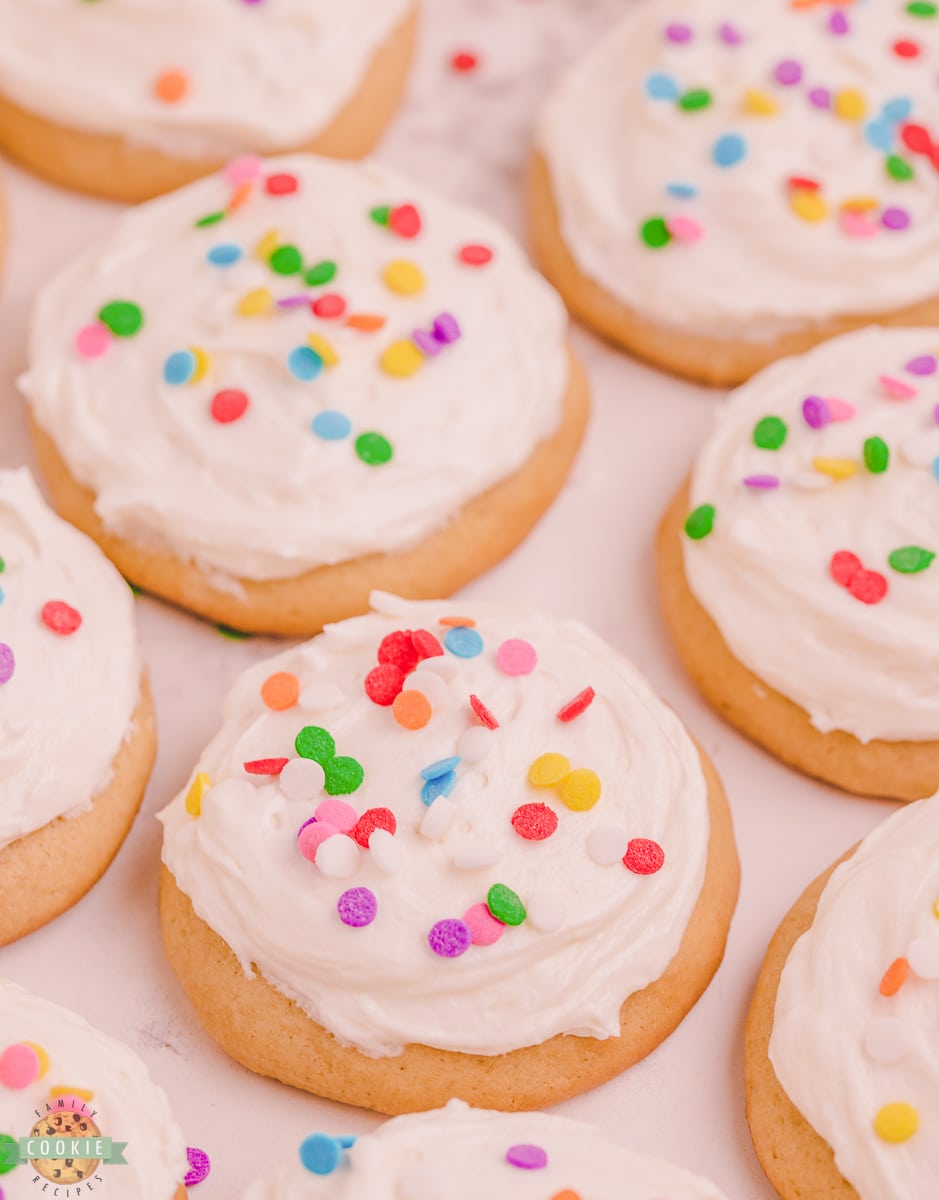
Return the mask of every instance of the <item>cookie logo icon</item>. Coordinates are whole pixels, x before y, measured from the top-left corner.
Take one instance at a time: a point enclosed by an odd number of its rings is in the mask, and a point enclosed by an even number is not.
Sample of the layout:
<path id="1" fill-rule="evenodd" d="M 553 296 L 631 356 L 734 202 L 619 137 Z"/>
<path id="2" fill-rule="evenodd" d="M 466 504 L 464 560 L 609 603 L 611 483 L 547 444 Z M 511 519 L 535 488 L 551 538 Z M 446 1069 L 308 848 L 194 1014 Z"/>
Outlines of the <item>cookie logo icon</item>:
<path id="1" fill-rule="evenodd" d="M 76 1150 L 80 1153 L 92 1147 L 102 1138 L 100 1130 L 92 1118 L 92 1108 L 78 1097 L 65 1097 L 63 1107 L 56 1107 L 37 1120 L 30 1132 L 30 1141 L 39 1153 L 44 1155 L 50 1151 L 55 1155 L 62 1151 L 63 1157 L 30 1157 L 30 1164 L 40 1177 L 54 1183 L 65 1185 L 78 1184 L 94 1176 L 103 1158 L 69 1157 L 69 1153 Z"/>

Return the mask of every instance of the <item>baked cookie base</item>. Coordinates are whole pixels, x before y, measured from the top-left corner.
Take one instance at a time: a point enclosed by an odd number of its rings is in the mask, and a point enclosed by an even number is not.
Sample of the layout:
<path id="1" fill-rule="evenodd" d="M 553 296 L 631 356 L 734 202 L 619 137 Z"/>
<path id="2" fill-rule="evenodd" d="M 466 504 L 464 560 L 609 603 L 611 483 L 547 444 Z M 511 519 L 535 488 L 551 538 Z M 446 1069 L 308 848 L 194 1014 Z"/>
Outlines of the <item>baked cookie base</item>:
<path id="1" fill-rule="evenodd" d="M 165 952 L 207 1031 L 229 1055 L 253 1071 L 316 1094 L 391 1115 L 437 1108 L 456 1096 L 478 1107 L 515 1111 L 547 1107 L 604 1083 L 650 1053 L 674 1030 L 700 997 L 721 963 L 738 892 L 739 868 L 730 813 L 718 775 L 702 752 L 701 759 L 707 782 L 711 827 L 705 881 L 678 953 L 658 980 L 626 1000 L 621 1011 L 621 1037 L 604 1040 L 560 1035 L 544 1043 L 495 1056 L 458 1053 L 412 1043 L 396 1058 L 372 1058 L 342 1043 L 262 977 L 256 967 L 248 977 L 227 943 L 199 917 L 165 865 L 162 870 L 160 906 Z"/>
<path id="2" fill-rule="evenodd" d="M 89 811 L 70 819 L 59 818 L 0 850 L 0 947 L 41 927 L 77 903 L 104 874 L 123 842 L 138 811 L 150 775 L 156 751 L 156 730 L 151 696 L 146 677 L 142 675 L 139 699 L 131 720 L 129 733 L 113 761 L 111 781 L 95 798 Z"/>
<path id="3" fill-rule="evenodd" d="M 665 620 L 682 662 L 698 689 L 720 714 L 741 732 L 791 766 L 852 793 L 908 801 L 924 798 L 939 790 L 939 742 L 894 742 L 878 740 L 863 743 L 845 731 L 822 733 L 813 726 L 806 711 L 751 672 L 733 655 L 714 621 L 691 592 L 684 569 L 683 527 L 690 505 L 688 484 L 682 487 L 660 523 L 656 551 L 658 581 Z"/>
<path id="4" fill-rule="evenodd" d="M 860 1200 L 856 1189 L 842 1176 L 835 1163 L 833 1150 L 806 1120 L 791 1101 L 779 1082 L 769 1056 L 777 994 L 783 970 L 794 944 L 812 925 L 820 898 L 829 879 L 837 866 L 851 856 L 853 850 L 811 884 L 787 915 L 774 936 L 766 955 L 747 1020 L 745 1034 L 746 1101 L 747 1117 L 758 1158 L 769 1180 L 783 1200 Z"/>
<path id="5" fill-rule="evenodd" d="M 446 525 L 412 549 L 320 567 L 293 578 L 268 581 L 238 580 L 239 591 L 217 589 L 200 568 L 167 552 L 145 548 L 108 533 L 95 510 L 95 494 L 75 481 L 51 438 L 31 419 L 31 427 L 39 464 L 57 512 L 95 540 L 127 579 L 142 588 L 208 619 L 247 632 L 306 637 L 319 633 L 324 624 L 367 612 L 370 591 L 377 588 L 413 599 L 444 598 L 501 560 L 523 540 L 562 488 L 582 440 L 589 412 L 589 392 L 586 374 L 572 354 L 570 376 L 560 427 L 537 447 L 522 468 L 471 501 Z"/>
<path id="6" fill-rule="evenodd" d="M 56 185 L 111 200 L 136 203 L 176 189 L 221 168 L 225 160 L 177 158 L 117 135 L 92 133 L 55 124 L 27 110 L 0 94 L 0 147 L 12 159 Z M 411 12 L 378 51 L 360 87 L 327 127 L 306 144 L 281 148 L 279 152 L 306 151 L 336 158 L 360 159 L 374 148 L 401 102 L 408 76 L 416 39 L 419 12 L 417 2 Z M 247 144 L 244 151 L 255 149 Z"/>
<path id="7" fill-rule="evenodd" d="M 542 271 L 562 295 L 571 313 L 598 333 L 633 354 L 669 372 L 712 386 L 728 387 L 738 385 L 777 359 L 805 352 L 821 342 L 869 325 L 939 326 L 939 297 L 891 313 L 847 316 L 812 324 L 769 340 L 749 341 L 743 339 L 706 337 L 650 320 L 641 312 L 616 298 L 597 282 L 583 274 L 563 240 L 558 210 L 546 158 L 536 153 L 530 172 L 528 208 L 533 254 Z M 634 236 L 627 229 L 622 236 Z"/>

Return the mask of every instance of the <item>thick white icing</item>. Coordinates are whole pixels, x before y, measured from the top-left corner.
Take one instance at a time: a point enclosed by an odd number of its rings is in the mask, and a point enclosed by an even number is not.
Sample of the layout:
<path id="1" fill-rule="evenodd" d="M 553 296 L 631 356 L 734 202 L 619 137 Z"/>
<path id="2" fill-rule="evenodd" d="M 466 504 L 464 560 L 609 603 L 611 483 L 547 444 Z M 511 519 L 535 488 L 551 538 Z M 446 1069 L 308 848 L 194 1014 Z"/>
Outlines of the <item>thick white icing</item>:
<path id="1" fill-rule="evenodd" d="M 0 0 L 0 92 L 22 107 L 56 123 L 92 133 L 117 135 L 177 157 L 225 157 L 245 149 L 270 153 L 298 147 L 319 135 L 358 91 L 376 53 L 411 9 L 411 0 L 225 0 L 108 0 L 94 4 L 81 0 Z M 188 93 L 172 104 L 161 100 L 155 90 L 156 81 L 167 71 L 182 71 L 189 79 Z"/>
<path id="2" fill-rule="evenodd" d="M 939 1175 L 939 1057 L 936 1026 L 939 996 L 939 795 L 899 810 L 865 840 L 851 858 L 835 870 L 824 891 L 811 927 L 796 943 L 783 970 L 775 1011 L 770 1057 L 777 1076 L 791 1100 L 834 1151 L 838 1168 L 863 1200 L 933 1200 Z M 874 1131 L 875 1116 L 886 1104 L 911 1104 L 919 1113 L 919 1130 L 900 1145 L 885 1142 Z M 921 952 L 930 947 L 933 968 L 925 979 L 912 972 L 895 996 L 882 996 L 878 985 L 893 960 L 907 956 L 916 964 L 918 943 Z M 900 1037 L 891 1033 L 886 1053 L 882 1021 L 898 1021 Z"/>
<path id="3" fill-rule="evenodd" d="M 172 1116 L 166 1094 L 153 1082 L 144 1064 L 129 1048 L 97 1031 L 73 1012 L 30 993 L 10 981 L 0 977 L 0 1054 L 10 1046 L 29 1041 L 44 1050 L 50 1062 L 46 1074 L 24 1088 L 9 1088 L 0 1083 L 0 1130 L 16 1139 L 28 1137 L 39 1116 L 45 1116 L 51 1088 L 82 1089 L 93 1093 L 90 1105 L 102 1136 L 126 1143 L 126 1165 L 101 1165 L 102 1191 L 112 1190 L 124 1200 L 172 1200 L 187 1171 L 186 1141 Z M 1 1187 L 10 1200 L 24 1200 L 42 1187 L 31 1184 L 36 1172 L 24 1163 L 2 1177 Z"/>
<path id="4" fill-rule="evenodd" d="M 246 671 L 225 701 L 222 727 L 196 766 L 215 786 L 205 794 L 199 819 L 187 815 L 184 791 L 164 812 L 164 861 L 200 916 L 226 941 L 246 968 L 255 962 L 263 975 L 339 1038 L 374 1056 L 392 1055 L 411 1042 L 456 1051 L 495 1054 L 538 1043 L 562 1032 L 603 1038 L 618 1035 L 622 1001 L 660 976 L 677 951 L 703 884 L 709 836 L 707 792 L 696 748 L 681 724 L 629 664 L 578 623 L 493 606 L 469 605 L 486 649 L 477 657 L 462 660 L 449 652 L 425 665 L 446 684 L 428 725 L 413 733 L 365 696 L 363 683 L 386 633 L 423 627 L 443 638 L 438 619 L 454 609 L 448 603 L 391 604 L 405 616 L 375 614 L 328 627 L 321 637 Z M 242 763 L 260 758 L 292 756 L 295 735 L 307 724 L 330 730 L 340 755 L 357 757 L 366 772 L 361 788 L 347 797 L 358 813 L 385 805 L 397 815 L 398 872 L 380 871 L 373 849 L 363 851 L 349 878 L 327 878 L 298 852 L 297 832 L 321 800 L 289 801 L 276 782 L 250 782 Z M 518 892 L 530 917 L 490 946 L 472 946 L 461 958 L 442 959 L 429 950 L 427 934 L 439 920 L 461 917 L 499 881 Z M 529 785 L 529 765 L 548 750 L 568 755 L 572 767 L 594 770 L 602 780 L 602 797 L 589 812 L 569 811 L 554 790 Z M 666 861 L 657 874 L 635 875 L 620 862 L 601 867 L 587 854 L 587 837 L 601 826 L 660 844 Z M 436 839 L 419 832 L 428 811 L 421 801 L 421 769 L 456 752 L 464 755 L 450 799 L 453 820 Z M 378 917 L 368 928 L 348 929 L 337 917 L 336 902 L 345 889 L 365 885 L 378 896 Z M 509 822 L 518 805 L 543 802 L 558 814 L 558 830 L 546 841 L 524 841 Z M 265 708 L 258 693 L 265 679 L 277 670 L 295 672 L 302 686 L 300 706 L 279 713 Z M 495 663 L 498 646 L 511 637 L 525 639 L 537 649 L 538 665 L 528 676 L 507 676 Z M 560 707 L 590 685 L 597 696 L 587 711 L 566 725 L 555 717 Z M 482 731 L 470 708 L 469 695 L 477 694 L 501 723 L 493 732 Z M 518 1004 L 522 978 L 527 1002 Z"/>
<path id="5" fill-rule="evenodd" d="M 638 6 L 570 72 L 547 104 L 538 127 L 538 144 L 547 155 L 565 243 L 583 272 L 621 301 L 659 323 L 715 338 L 759 340 L 839 315 L 887 313 L 935 296 L 938 287 L 931 264 L 939 248 L 939 177 L 927 156 L 910 153 L 899 140 L 898 125 L 887 125 L 892 150 L 912 163 L 916 179 L 898 183 L 886 173 L 887 152 L 868 143 L 867 127 L 890 101 L 912 101 L 911 121 L 939 131 L 939 22 L 908 15 L 901 0 L 881 0 L 837 9 L 827 4 L 797 10 L 786 0 L 650 0 Z M 691 218 L 703 228 L 704 237 L 651 250 L 640 237 L 641 225 L 654 216 Z M 817 88 L 860 91 L 869 113 L 862 121 L 846 120 L 812 104 L 808 94 Z M 789 179 L 817 180 L 831 213 L 817 224 L 800 219 L 791 209 Z M 646 81 L 657 72 L 670 77 L 682 92 L 705 87 L 714 97 L 710 108 L 686 113 L 674 100 L 649 97 Z M 848 235 L 841 226 L 841 205 L 860 196 L 876 200 L 876 233 L 869 238 Z M 746 139 L 748 155 L 734 166 L 718 167 L 712 155 L 718 139 L 731 132 Z M 764 91 L 779 108 L 774 116 L 754 115 L 744 107 L 749 90 Z M 900 232 L 889 232 L 879 222 L 884 208 L 906 208 L 912 223 Z M 802 82 L 784 87 L 773 74 L 786 59 L 802 64 Z M 914 40 L 921 48 L 918 59 L 900 58 L 891 49 L 898 40 Z M 672 24 L 689 26 L 694 36 L 683 44 L 670 41 L 665 30 Z M 666 190 L 676 184 L 697 188 L 694 199 L 678 199 Z M 740 33 L 740 45 L 728 45 L 719 33 L 725 23 Z M 848 20 L 850 34 L 832 33 L 831 20 Z"/>
<path id="6" fill-rule="evenodd" d="M 713 532 L 701 541 L 684 540 L 685 569 L 692 592 L 715 621 L 733 654 L 757 675 L 805 709 L 819 731 L 846 730 L 860 739 L 931 740 L 939 738 L 939 696 L 933 683 L 939 668 L 939 644 L 934 617 L 939 599 L 939 563 L 918 574 L 901 574 L 887 565 L 890 553 L 911 544 L 939 553 L 939 487 L 933 466 L 939 456 L 939 375 L 918 376 L 905 368 L 917 358 L 939 355 L 939 331 L 893 330 L 873 327 L 773 365 L 731 396 L 696 461 L 692 477 L 691 508 L 710 503 L 716 510 Z M 830 566 L 834 553 L 851 550 L 866 568 L 886 578 L 888 593 L 879 604 L 863 604 L 833 579 Z M 816 430 L 803 417 L 803 401 L 812 396 L 848 402 L 856 414 Z M 784 420 L 789 432 L 781 450 L 758 449 L 753 439 L 756 422 L 771 414 Z M 871 437 L 880 437 L 889 448 L 889 466 L 882 474 L 865 468 L 863 446 Z M 854 476 L 837 482 L 813 467 L 818 459 L 846 459 L 858 468 Z M 782 483 L 772 492 L 746 487 L 744 478 L 774 474 Z M 907 400 L 888 399 L 884 375 L 917 391 Z"/>
<path id="7" fill-rule="evenodd" d="M 140 669 L 132 593 L 121 577 L 90 540 L 53 514 L 45 505 L 27 469 L 0 472 L 0 553 L 4 566 L 0 576 L 0 642 L 11 649 L 16 663 L 12 675 L 0 688 L 0 848 L 60 817 L 72 817 L 88 809 L 96 793 L 109 781 L 112 762 L 128 732 L 139 691 Z M 53 632 L 41 619 L 48 601 L 64 601 L 81 614 L 81 626 L 68 636 Z"/>
<path id="8" fill-rule="evenodd" d="M 323 1177 L 304 1169 L 298 1157 L 248 1188 L 242 1200 L 317 1200 L 328 1197 L 338 1200 L 475 1200 L 482 1192 L 496 1200 L 545 1200 L 570 1190 L 594 1200 L 724 1200 L 723 1194 L 710 1182 L 666 1162 L 627 1150 L 591 1126 L 558 1116 L 539 1113 L 510 1114 L 474 1109 L 455 1099 L 443 1109 L 396 1118 L 369 1135 L 358 1139 L 332 1174 Z M 548 1154 L 546 1167 L 524 1170 L 505 1161 L 511 1146 L 538 1146 Z"/>
<path id="9" fill-rule="evenodd" d="M 265 174 L 292 173 L 301 183 L 294 195 L 272 197 L 261 182 L 241 209 L 216 226 L 194 228 L 196 219 L 225 207 L 232 190 L 220 174 L 125 214 L 109 237 L 79 258 L 43 291 L 33 317 L 30 371 L 22 385 L 40 424 L 51 433 L 74 475 L 97 492 L 97 509 L 110 529 L 141 542 L 158 544 L 233 578 L 289 578 L 315 566 L 412 546 L 451 519 L 465 503 L 519 468 L 560 421 L 568 374 L 563 306 L 508 235 L 488 218 L 414 187 L 377 164 L 339 164 L 306 155 L 265 162 Z M 309 305 L 248 318 L 235 312 L 241 297 L 265 287 L 278 299 L 340 293 L 353 313 L 385 315 L 386 327 L 371 334 L 313 314 Z M 463 334 L 406 378 L 389 376 L 379 364 L 387 348 L 449 311 Z M 114 299 L 134 300 L 143 310 L 144 326 L 135 337 L 116 339 L 100 359 L 82 359 L 74 348 L 75 335 Z M 332 259 L 339 272 L 327 286 L 306 287 L 301 277 L 278 275 L 252 251 L 269 231 L 301 251 L 306 266 Z M 341 361 L 305 383 L 288 370 L 287 357 L 315 331 L 330 341 Z M 195 345 L 211 356 L 210 370 L 199 383 L 172 387 L 162 377 L 166 357 Z M 368 218 L 374 206 L 416 204 L 424 224 L 419 236 L 406 239 Z M 422 269 L 427 287 L 417 296 L 395 293 L 383 282 L 383 269 L 396 260 L 410 260 Z M 211 397 L 226 387 L 243 389 L 251 403 L 242 419 L 221 425 L 210 416 Z M 365 465 L 353 446 L 359 434 L 379 431 L 393 446 L 393 459 L 381 466 Z M 335 409 L 351 419 L 351 437 L 325 441 L 310 428 L 314 416 Z M 226 269 L 210 264 L 206 254 L 220 243 L 243 247 L 244 259 Z M 464 245 L 481 243 L 495 252 L 487 266 L 467 266 L 458 255 Z"/>

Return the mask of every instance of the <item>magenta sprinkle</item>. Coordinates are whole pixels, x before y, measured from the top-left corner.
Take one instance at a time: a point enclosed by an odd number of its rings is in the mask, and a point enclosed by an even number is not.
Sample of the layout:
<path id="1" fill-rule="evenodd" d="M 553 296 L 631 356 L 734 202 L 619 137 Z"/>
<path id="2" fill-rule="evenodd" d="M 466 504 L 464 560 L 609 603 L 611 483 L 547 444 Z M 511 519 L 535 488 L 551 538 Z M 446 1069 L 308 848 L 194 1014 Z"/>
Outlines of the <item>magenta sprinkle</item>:
<path id="1" fill-rule="evenodd" d="M 898 207 L 891 207 L 884 210 L 881 219 L 884 227 L 893 231 L 901 231 L 906 229 L 910 224 L 910 218 L 909 214 L 905 209 Z"/>
<path id="2" fill-rule="evenodd" d="M 378 907 L 377 897 L 369 888 L 363 886 L 350 889 L 344 892 L 340 897 L 337 903 L 337 911 L 341 920 L 345 925 L 355 928 L 360 928 L 370 925 L 376 918 Z"/>
<path id="3" fill-rule="evenodd" d="M 822 109 L 830 109 L 831 105 L 831 93 L 829 89 L 824 87 L 815 87 L 808 92 L 809 99 L 813 106 Z"/>
<path id="4" fill-rule="evenodd" d="M 277 307 L 287 309 L 302 307 L 308 304 L 312 298 L 310 295 L 297 295 L 277 300 Z"/>
<path id="5" fill-rule="evenodd" d="M 432 357 L 437 355 L 441 352 L 442 346 L 440 342 L 431 333 L 421 329 L 415 329 L 412 334 L 412 340 L 424 354 Z"/>
<path id="6" fill-rule="evenodd" d="M 850 25 L 847 15 L 842 12 L 835 11 L 829 18 L 829 26 L 830 30 L 834 35 L 839 36 L 847 35 L 850 31 Z"/>
<path id="7" fill-rule="evenodd" d="M 825 428 L 831 421 L 831 413 L 828 405 L 825 400 L 817 396 L 809 396 L 803 401 L 802 410 L 805 422 L 812 428 L 818 430 Z"/>
<path id="8" fill-rule="evenodd" d="M 781 84 L 785 86 L 793 86 L 797 84 L 802 80 L 803 74 L 803 70 L 801 64 L 795 60 L 783 60 L 776 67 L 774 71 L 774 78 Z"/>
<path id="9" fill-rule="evenodd" d="M 677 44 L 684 44 L 690 42 L 693 35 L 691 27 L 683 23 L 674 22 L 667 25 L 665 30 L 668 40 Z"/>
<path id="10" fill-rule="evenodd" d="M 187 1147 L 187 1156 L 190 1168 L 184 1179 L 184 1187 L 192 1187 L 204 1181 L 208 1176 L 211 1170 L 211 1163 L 208 1154 L 199 1148 Z"/>
<path id="11" fill-rule="evenodd" d="M 428 943 L 433 952 L 442 957 L 453 958 L 461 956 L 468 949 L 472 942 L 472 934 L 470 928 L 464 921 L 456 919 L 445 919 L 436 923 L 428 933 Z"/>
<path id="12" fill-rule="evenodd" d="M 763 490 L 769 490 L 778 488 L 780 484 L 779 477 L 771 474 L 758 474 L 745 477 L 743 481 L 746 487 Z"/>
<path id="13" fill-rule="evenodd" d="M 433 326 L 434 337 L 441 343 L 445 345 L 450 345 L 459 339 L 461 335 L 461 330 L 455 318 L 450 313 L 444 312 L 435 319 Z"/>
<path id="14" fill-rule="evenodd" d="M 733 25 L 728 22 L 723 22 L 719 28 L 719 35 L 722 41 L 727 45 L 732 46 L 736 46 L 741 44 L 743 40 L 741 33 Z"/>
<path id="15" fill-rule="evenodd" d="M 314 816 L 307 819 L 300 827 L 297 832 L 298 839 L 300 835 L 306 827 L 317 822 L 317 818 Z"/>
<path id="16" fill-rule="evenodd" d="M 506 1154 L 506 1161 L 515 1167 L 526 1170 L 535 1170 L 547 1167 L 548 1157 L 546 1152 L 542 1147 L 532 1144 L 519 1144 L 509 1148 Z"/>
<path id="17" fill-rule="evenodd" d="M 920 377 L 930 376 L 936 373 L 938 364 L 935 356 L 929 355 L 923 355 L 915 358 L 906 364 L 906 368 L 907 372 Z"/>
<path id="18" fill-rule="evenodd" d="M 13 675 L 15 670 L 15 658 L 11 647 L 5 643 L 0 643 L 0 685 L 7 683 Z"/>

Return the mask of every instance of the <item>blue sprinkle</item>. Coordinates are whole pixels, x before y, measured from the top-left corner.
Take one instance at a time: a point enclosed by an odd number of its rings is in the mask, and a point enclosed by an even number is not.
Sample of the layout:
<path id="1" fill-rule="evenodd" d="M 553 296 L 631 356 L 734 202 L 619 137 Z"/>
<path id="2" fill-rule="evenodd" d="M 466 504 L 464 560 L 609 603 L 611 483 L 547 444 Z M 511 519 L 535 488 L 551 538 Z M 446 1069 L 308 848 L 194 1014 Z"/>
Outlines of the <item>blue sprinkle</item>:
<path id="1" fill-rule="evenodd" d="M 164 378 L 167 383 L 174 386 L 178 386 L 188 383 L 195 373 L 197 366 L 195 355 L 191 351 L 186 350 L 173 353 L 165 360 L 163 372 Z"/>
<path id="2" fill-rule="evenodd" d="M 341 1160 L 343 1147 L 338 1140 L 325 1133 L 314 1133 L 306 1138 L 300 1146 L 299 1154 L 302 1165 L 313 1174 L 324 1176 L 332 1174 L 337 1168 Z"/>
<path id="3" fill-rule="evenodd" d="M 447 632 L 444 639 L 445 646 L 453 654 L 461 658 L 472 658 L 477 656 L 482 652 L 484 644 L 480 635 L 471 627 L 456 626 L 450 628 Z"/>
<path id="4" fill-rule="evenodd" d="M 432 779 L 426 780 L 421 790 L 421 799 L 424 805 L 429 807 L 439 796 L 449 796 L 456 782 L 455 772 L 451 771 Z"/>
<path id="5" fill-rule="evenodd" d="M 243 256 L 243 249 L 235 243 L 226 243 L 212 247 L 207 254 L 208 261 L 213 265 L 221 267 L 228 267 L 239 261 Z"/>
<path id="6" fill-rule="evenodd" d="M 354 1146 L 357 1140 L 357 1136 L 353 1135 L 342 1135 L 336 1139 L 343 1149 L 349 1149 Z"/>
<path id="7" fill-rule="evenodd" d="M 313 419 L 311 425 L 313 432 L 321 438 L 328 441 L 341 440 L 346 438 L 350 435 L 352 427 L 351 422 L 345 414 L 334 410 L 327 410 L 317 414 Z"/>
<path id="8" fill-rule="evenodd" d="M 897 122 L 905 120 L 911 113 L 913 108 L 913 104 L 911 99 L 907 97 L 900 97 L 887 102 L 882 109 L 883 117 L 892 122 Z"/>
<path id="9" fill-rule="evenodd" d="M 315 379 L 323 369 L 323 360 L 312 348 L 305 346 L 300 346 L 291 351 L 288 357 L 287 364 L 292 374 L 301 381 L 309 381 Z"/>
<path id="10" fill-rule="evenodd" d="M 883 118 L 876 118 L 866 124 L 864 132 L 866 139 L 871 146 L 882 151 L 890 151 L 894 141 L 894 132 L 891 123 Z"/>
<path id="11" fill-rule="evenodd" d="M 699 190 L 696 185 L 677 182 L 673 182 L 666 185 L 666 190 L 669 195 L 679 199 L 693 199 L 698 196 Z"/>
<path id="12" fill-rule="evenodd" d="M 734 166 L 743 160 L 747 153 L 747 146 L 743 137 L 735 133 L 729 133 L 720 137 L 713 147 L 712 155 L 715 163 L 720 167 L 727 168 Z"/>
<path id="13" fill-rule="evenodd" d="M 932 470 L 935 478 L 939 481 L 939 456 L 933 462 Z"/>
<path id="14" fill-rule="evenodd" d="M 5 598 L 5 594 L 1 586 L 0 589 L 0 604 L 4 603 Z"/>
<path id="15" fill-rule="evenodd" d="M 451 772 L 458 766 L 461 760 L 459 756 L 452 756 L 444 759 L 438 760 L 422 770 L 419 776 L 424 780 L 432 780 Z"/>
<path id="16" fill-rule="evenodd" d="M 660 100 L 677 100 L 681 93 L 679 86 L 672 76 L 662 72 L 655 72 L 646 77 L 645 88 L 647 95 L 653 99 Z"/>

